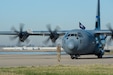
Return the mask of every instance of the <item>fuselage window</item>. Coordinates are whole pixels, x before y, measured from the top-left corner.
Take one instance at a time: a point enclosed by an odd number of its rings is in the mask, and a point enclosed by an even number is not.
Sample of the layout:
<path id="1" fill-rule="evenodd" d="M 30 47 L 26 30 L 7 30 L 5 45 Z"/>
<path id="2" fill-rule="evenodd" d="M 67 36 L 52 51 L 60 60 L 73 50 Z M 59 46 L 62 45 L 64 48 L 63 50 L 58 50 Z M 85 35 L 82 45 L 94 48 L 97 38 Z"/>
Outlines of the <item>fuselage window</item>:
<path id="1" fill-rule="evenodd" d="M 82 37 L 82 34 L 80 33 L 77 34 L 79 35 L 77 36 Z"/>

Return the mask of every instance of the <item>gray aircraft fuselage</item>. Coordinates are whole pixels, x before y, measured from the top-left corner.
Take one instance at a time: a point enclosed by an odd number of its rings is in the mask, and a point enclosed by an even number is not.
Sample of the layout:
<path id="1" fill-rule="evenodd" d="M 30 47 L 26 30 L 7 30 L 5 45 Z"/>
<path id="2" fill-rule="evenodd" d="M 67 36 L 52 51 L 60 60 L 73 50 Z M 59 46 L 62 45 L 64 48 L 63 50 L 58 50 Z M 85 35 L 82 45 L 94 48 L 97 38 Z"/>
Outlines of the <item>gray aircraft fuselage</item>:
<path id="1" fill-rule="evenodd" d="M 67 54 L 72 55 L 78 55 L 91 54 L 95 54 L 98 50 L 98 48 L 96 42 L 95 36 L 93 32 L 92 31 L 82 30 L 73 30 L 69 32 L 65 34 L 65 35 L 62 40 L 63 46 L 63 48 Z"/>

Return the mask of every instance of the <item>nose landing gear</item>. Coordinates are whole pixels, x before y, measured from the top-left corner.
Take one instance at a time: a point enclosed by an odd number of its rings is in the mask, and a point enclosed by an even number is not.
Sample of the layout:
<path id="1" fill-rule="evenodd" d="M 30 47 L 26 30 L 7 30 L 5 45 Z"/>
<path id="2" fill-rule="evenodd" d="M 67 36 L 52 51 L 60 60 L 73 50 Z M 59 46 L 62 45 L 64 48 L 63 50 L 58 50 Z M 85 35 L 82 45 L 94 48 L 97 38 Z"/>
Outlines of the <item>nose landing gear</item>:
<path id="1" fill-rule="evenodd" d="M 71 59 L 78 59 L 79 56 L 80 58 L 80 55 L 70 55 L 71 57 Z"/>

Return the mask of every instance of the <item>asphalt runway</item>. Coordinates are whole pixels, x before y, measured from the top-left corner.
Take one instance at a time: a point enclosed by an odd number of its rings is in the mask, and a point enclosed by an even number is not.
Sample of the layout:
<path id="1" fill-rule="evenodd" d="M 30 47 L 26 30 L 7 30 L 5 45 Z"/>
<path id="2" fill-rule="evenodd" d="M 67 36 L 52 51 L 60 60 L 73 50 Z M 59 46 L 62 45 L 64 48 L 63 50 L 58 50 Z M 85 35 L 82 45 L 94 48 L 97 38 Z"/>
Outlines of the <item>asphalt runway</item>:
<path id="1" fill-rule="evenodd" d="M 14 55 L 0 55 L 0 67 L 15 67 L 20 66 L 18 67 L 23 66 L 49 66 L 60 65 L 58 64 L 63 65 L 78 65 L 93 64 L 113 64 L 113 55 L 104 55 L 102 59 L 98 59 L 97 56 L 91 55 L 84 55 L 80 57 L 78 58 L 80 59 L 71 59 L 69 55 L 63 55 L 61 56 L 61 60 L 59 63 L 57 60 L 57 56 L 55 55 L 22 55 L 20 54 L 16 55 L 12 54 Z"/>

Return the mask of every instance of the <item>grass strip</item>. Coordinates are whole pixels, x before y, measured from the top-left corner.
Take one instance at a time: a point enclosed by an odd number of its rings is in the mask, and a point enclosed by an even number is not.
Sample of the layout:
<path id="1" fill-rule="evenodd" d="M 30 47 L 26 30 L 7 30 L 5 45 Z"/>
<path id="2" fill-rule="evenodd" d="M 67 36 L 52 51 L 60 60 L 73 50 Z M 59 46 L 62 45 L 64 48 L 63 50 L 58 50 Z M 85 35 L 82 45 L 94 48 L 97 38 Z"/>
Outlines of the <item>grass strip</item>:
<path id="1" fill-rule="evenodd" d="M 0 75 L 113 75 L 113 65 L 109 64 L 110 65 L 95 64 L 91 65 L 83 65 L 71 66 L 73 65 L 67 66 L 62 65 L 54 66 L 40 66 L 34 67 L 36 66 L 28 67 L 16 67 L 4 68 L 0 68 Z"/>

